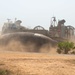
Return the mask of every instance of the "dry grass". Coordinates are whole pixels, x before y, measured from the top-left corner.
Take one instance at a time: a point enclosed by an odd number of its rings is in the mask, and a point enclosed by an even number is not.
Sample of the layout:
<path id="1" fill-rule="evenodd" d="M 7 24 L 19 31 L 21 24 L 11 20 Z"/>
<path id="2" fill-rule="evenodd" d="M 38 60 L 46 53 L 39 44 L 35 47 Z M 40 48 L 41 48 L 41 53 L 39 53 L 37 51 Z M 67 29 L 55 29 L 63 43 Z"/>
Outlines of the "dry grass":
<path id="1" fill-rule="evenodd" d="M 71 55 L 51 55 L 47 53 L 27 53 L 13 52 L 6 52 L 0 51 L 0 69 L 2 69 L 10 71 L 10 75 L 75 75 L 75 56 Z"/>

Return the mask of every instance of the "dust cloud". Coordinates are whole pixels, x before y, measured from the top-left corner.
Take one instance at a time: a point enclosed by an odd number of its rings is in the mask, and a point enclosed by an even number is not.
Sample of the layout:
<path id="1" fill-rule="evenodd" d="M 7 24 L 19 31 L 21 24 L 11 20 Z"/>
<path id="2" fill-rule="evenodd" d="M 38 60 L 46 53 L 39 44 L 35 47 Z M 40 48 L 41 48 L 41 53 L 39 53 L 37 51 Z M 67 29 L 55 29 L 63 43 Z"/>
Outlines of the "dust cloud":
<path id="1" fill-rule="evenodd" d="M 2 45 L 4 46 L 0 45 L 0 50 L 7 51 L 13 51 L 26 52 L 37 52 L 46 53 L 52 51 L 56 52 L 55 51 L 55 48 L 53 48 L 49 45 L 51 44 L 45 44 L 40 47 L 38 46 L 36 46 L 36 44 L 28 42 L 29 43 L 23 44 L 19 41 L 15 41 L 13 40 L 7 45 Z"/>
<path id="2" fill-rule="evenodd" d="M 73 42 L 75 45 L 75 37 L 72 37 L 68 39 L 69 42 Z"/>
<path id="3" fill-rule="evenodd" d="M 56 52 L 56 48 L 52 46 L 52 45 L 49 41 L 49 40 L 41 38 L 34 37 L 30 36 L 26 37 L 26 35 L 24 38 L 24 34 L 22 37 L 18 35 L 19 36 L 15 35 L 17 36 L 16 38 L 14 34 L 14 36 L 10 35 L 1 36 L 0 34 L 0 52 L 1 50 L 4 51 L 13 51 L 26 52 L 40 52 L 44 53 L 51 52 Z M 26 40 L 26 38 L 27 38 L 27 39 Z"/>

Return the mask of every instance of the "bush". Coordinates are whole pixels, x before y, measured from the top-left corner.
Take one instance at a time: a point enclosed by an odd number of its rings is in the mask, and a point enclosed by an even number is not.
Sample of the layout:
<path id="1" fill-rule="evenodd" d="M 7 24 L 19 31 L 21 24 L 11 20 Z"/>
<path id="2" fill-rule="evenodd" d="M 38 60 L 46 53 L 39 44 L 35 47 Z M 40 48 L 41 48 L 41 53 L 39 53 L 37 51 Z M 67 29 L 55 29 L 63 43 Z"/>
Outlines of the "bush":
<path id="1" fill-rule="evenodd" d="M 9 75 L 9 71 L 7 70 L 0 70 L 0 75 Z"/>
<path id="2" fill-rule="evenodd" d="M 61 50 L 59 49 L 57 49 L 57 51 L 60 55 L 61 54 Z"/>
<path id="3" fill-rule="evenodd" d="M 74 48 L 74 43 L 72 42 L 60 42 L 59 44 L 58 42 L 58 47 L 57 52 L 60 53 L 68 54 L 68 50 L 69 51 Z"/>

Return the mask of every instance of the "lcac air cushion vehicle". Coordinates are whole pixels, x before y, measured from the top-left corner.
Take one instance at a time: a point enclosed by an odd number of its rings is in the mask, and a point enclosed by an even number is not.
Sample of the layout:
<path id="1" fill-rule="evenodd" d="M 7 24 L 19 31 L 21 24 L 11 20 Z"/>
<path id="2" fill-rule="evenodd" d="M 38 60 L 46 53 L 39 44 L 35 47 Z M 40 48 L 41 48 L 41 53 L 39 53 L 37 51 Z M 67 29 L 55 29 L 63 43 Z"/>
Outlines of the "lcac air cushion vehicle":
<path id="1" fill-rule="evenodd" d="M 39 33 L 29 32 L 28 29 L 27 29 L 24 27 L 20 25 L 21 21 L 19 20 L 18 20 L 13 23 L 9 22 L 4 24 L 4 26 L 3 26 L 0 38 L 0 48 L 4 50 L 8 50 L 13 51 L 11 50 L 18 51 L 33 52 L 49 52 L 51 48 L 56 47 L 57 41 L 53 40 L 50 38 L 44 35 Z M 27 30 L 27 33 L 26 31 Z"/>

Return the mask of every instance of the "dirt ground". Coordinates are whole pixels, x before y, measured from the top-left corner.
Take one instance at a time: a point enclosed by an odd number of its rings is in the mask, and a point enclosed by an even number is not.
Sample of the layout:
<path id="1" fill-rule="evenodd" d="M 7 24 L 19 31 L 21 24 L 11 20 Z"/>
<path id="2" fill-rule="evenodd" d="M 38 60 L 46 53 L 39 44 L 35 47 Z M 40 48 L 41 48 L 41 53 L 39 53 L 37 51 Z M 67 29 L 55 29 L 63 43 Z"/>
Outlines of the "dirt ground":
<path id="1" fill-rule="evenodd" d="M 10 74 L 8 75 L 75 75 L 75 55 L 61 55 L 55 54 L 57 55 L 53 54 L 55 55 L 47 53 L 30 53 L 16 52 L 6 52 L 0 51 L 0 69 L 5 70 L 11 71 L 10 72 Z"/>

